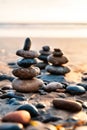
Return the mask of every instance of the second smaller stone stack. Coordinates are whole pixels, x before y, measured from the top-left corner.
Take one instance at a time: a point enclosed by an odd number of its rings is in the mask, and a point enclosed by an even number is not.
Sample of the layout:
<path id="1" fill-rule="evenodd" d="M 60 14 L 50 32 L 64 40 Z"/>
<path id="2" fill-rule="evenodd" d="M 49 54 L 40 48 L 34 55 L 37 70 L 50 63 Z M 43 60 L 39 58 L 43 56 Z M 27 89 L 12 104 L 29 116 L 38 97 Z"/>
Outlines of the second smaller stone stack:
<path id="1" fill-rule="evenodd" d="M 42 50 L 39 51 L 40 55 L 39 54 L 38 59 L 42 61 L 43 62 L 39 62 L 35 65 L 41 69 L 45 69 L 45 67 L 49 64 L 47 58 L 52 52 L 50 51 L 50 47 L 48 46 L 44 46 L 43 45 Z"/>
<path id="2" fill-rule="evenodd" d="M 23 49 L 18 50 L 16 53 L 16 55 L 23 57 L 24 58 L 20 58 L 17 63 L 18 64 L 18 68 L 14 69 L 12 72 L 14 76 L 19 77 L 15 79 L 14 79 L 12 83 L 13 88 L 18 91 L 23 92 L 34 92 L 38 91 L 39 87 L 41 87 L 43 85 L 43 81 L 39 79 L 36 78 L 36 76 L 40 73 L 40 69 L 37 67 L 32 66 L 37 63 L 36 59 L 34 59 L 38 57 L 38 53 L 36 51 L 30 50 L 31 44 L 31 40 L 28 38 L 26 38 L 25 43 Z"/>
<path id="3" fill-rule="evenodd" d="M 69 60 L 65 57 L 60 49 L 54 49 L 53 53 L 52 54 L 48 56 L 48 62 L 52 64 L 53 65 L 49 65 L 46 67 L 46 71 L 50 73 L 50 74 L 59 75 L 65 75 L 65 74 L 70 72 L 70 69 L 66 66 L 63 65 L 66 64 L 68 61 Z"/>

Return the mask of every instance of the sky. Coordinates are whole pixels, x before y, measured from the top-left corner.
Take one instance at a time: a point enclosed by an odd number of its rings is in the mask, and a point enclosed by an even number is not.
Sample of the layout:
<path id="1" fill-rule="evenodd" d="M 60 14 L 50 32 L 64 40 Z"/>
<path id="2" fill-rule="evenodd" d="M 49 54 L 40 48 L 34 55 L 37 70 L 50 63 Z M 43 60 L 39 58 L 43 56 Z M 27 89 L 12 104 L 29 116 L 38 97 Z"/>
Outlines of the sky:
<path id="1" fill-rule="evenodd" d="M 18 23 L 22 22 L 29 23 L 48 23 L 46 22 L 55 23 L 74 23 L 87 23 L 87 0 L 0 0 L 0 23 L 6 23 L 10 22 L 13 23 L 17 22 Z"/>

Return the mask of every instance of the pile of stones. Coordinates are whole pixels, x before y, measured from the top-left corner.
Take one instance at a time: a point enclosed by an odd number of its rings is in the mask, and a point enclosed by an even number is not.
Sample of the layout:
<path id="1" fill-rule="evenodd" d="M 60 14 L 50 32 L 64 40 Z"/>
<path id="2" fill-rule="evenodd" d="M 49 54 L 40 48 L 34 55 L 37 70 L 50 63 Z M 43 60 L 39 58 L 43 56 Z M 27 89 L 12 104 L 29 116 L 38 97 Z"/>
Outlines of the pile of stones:
<path id="1" fill-rule="evenodd" d="M 40 55 L 38 57 L 39 60 L 42 60 L 42 62 L 39 62 L 35 65 L 41 69 L 45 69 L 45 67 L 49 64 L 47 58 L 52 52 L 50 51 L 50 47 L 48 46 L 44 46 L 43 45 L 42 50 L 39 51 Z"/>
<path id="2" fill-rule="evenodd" d="M 13 70 L 12 72 L 14 76 L 19 77 L 15 79 L 14 79 L 12 83 L 13 88 L 18 91 L 23 92 L 34 92 L 38 91 L 39 88 L 43 85 L 43 81 L 39 79 L 35 78 L 40 72 L 40 69 L 38 67 L 32 66 L 37 63 L 36 59 L 34 59 L 38 57 L 38 53 L 36 51 L 30 50 L 31 44 L 31 42 L 29 38 L 28 37 L 25 41 L 25 43 L 23 49 L 17 51 L 16 54 L 17 55 L 23 57 L 23 58 L 18 60 L 17 63 L 19 67 Z"/>
<path id="3" fill-rule="evenodd" d="M 67 67 L 63 65 L 66 64 L 68 61 L 69 60 L 65 57 L 60 49 L 54 49 L 53 53 L 47 57 L 49 63 L 53 64 L 51 65 L 46 66 L 46 71 L 52 74 L 57 75 L 65 75 L 65 74 L 70 72 L 70 69 Z"/>

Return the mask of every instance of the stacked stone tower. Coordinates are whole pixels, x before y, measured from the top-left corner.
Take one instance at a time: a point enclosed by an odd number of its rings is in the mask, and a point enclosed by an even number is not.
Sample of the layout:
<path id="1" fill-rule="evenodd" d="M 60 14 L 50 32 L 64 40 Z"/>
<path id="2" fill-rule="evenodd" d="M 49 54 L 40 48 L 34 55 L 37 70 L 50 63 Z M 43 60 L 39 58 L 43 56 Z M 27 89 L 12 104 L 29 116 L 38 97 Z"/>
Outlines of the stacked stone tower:
<path id="1" fill-rule="evenodd" d="M 39 79 L 36 78 L 36 76 L 40 73 L 40 69 L 37 67 L 32 66 L 37 63 L 36 59 L 34 59 L 38 57 L 38 53 L 36 51 L 30 50 L 31 45 L 31 41 L 28 37 L 25 41 L 25 43 L 23 49 L 17 51 L 16 54 L 17 55 L 21 57 L 17 62 L 17 63 L 19 67 L 15 69 L 12 71 L 13 75 L 17 77 L 17 78 L 13 80 L 12 85 L 15 90 L 22 92 L 34 92 L 38 91 L 39 87 L 41 87 L 43 85 L 43 81 Z"/>
<path id="2" fill-rule="evenodd" d="M 70 72 L 70 69 L 67 67 L 63 65 L 66 64 L 68 61 L 69 60 L 65 57 L 60 49 L 54 49 L 53 53 L 52 54 L 48 56 L 48 62 L 52 64 L 53 65 L 49 65 L 46 67 L 46 71 L 50 73 L 50 74 L 59 75 L 65 75 L 65 74 Z"/>
<path id="3" fill-rule="evenodd" d="M 42 61 L 43 62 L 39 62 L 35 65 L 41 69 L 45 69 L 45 68 L 48 64 L 48 62 L 47 57 L 53 52 L 50 51 L 50 47 L 48 46 L 44 46 L 43 45 L 42 50 L 39 51 L 40 55 L 39 54 L 38 59 Z"/>

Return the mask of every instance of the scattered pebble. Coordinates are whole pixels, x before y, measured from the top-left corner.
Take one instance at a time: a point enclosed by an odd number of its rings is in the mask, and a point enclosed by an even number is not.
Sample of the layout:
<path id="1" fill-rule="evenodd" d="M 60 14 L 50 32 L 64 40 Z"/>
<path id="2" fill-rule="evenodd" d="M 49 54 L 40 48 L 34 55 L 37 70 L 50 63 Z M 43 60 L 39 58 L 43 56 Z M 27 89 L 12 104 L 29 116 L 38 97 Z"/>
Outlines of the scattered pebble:
<path id="1" fill-rule="evenodd" d="M 66 89 L 67 92 L 73 95 L 78 95 L 83 94 L 87 91 L 81 86 L 77 85 L 69 85 Z"/>
<path id="2" fill-rule="evenodd" d="M 75 101 L 63 99 L 54 99 L 53 102 L 54 107 L 58 108 L 59 109 L 67 110 L 73 112 L 77 112 L 81 111 L 82 107 L 83 106 L 79 103 Z"/>
<path id="3" fill-rule="evenodd" d="M 33 117 L 34 117 L 39 115 L 39 111 L 38 110 L 34 105 L 30 104 L 25 104 L 20 106 L 15 110 L 25 110 L 29 112 L 32 118 Z"/>
<path id="4" fill-rule="evenodd" d="M 25 125 L 29 124 L 29 122 L 31 118 L 30 114 L 28 114 L 30 113 L 24 110 L 20 110 L 22 111 L 18 111 L 10 112 L 4 116 L 2 117 L 2 121 L 5 122 L 10 122 L 23 123 L 21 124 Z"/>

